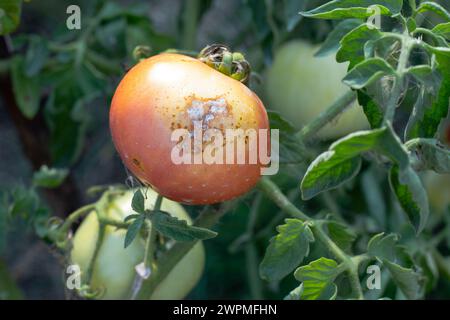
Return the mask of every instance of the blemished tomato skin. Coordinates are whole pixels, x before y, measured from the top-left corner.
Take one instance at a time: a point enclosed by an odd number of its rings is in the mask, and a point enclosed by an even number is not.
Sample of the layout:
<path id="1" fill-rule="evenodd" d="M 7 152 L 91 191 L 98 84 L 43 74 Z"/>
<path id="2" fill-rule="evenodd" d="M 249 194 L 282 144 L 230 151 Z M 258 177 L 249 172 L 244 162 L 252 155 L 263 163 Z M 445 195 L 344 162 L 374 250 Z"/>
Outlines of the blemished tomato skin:
<path id="1" fill-rule="evenodd" d="M 264 92 L 269 108 L 279 112 L 282 116 L 288 120 L 298 129 L 311 122 L 322 112 L 344 94 L 350 90 L 342 81 L 347 72 L 347 64 L 335 62 L 335 56 L 317 57 L 313 56 L 320 47 L 301 40 L 297 40 L 286 43 L 275 53 L 274 62 L 267 72 L 265 81 Z M 333 121 L 319 130 L 316 135 L 321 139 L 335 139 L 357 130 L 368 129 L 369 125 L 362 108 L 355 102 Z"/>
<path id="2" fill-rule="evenodd" d="M 171 152 L 177 142 L 171 140 L 171 134 L 176 129 L 183 128 L 192 129 L 192 120 L 187 115 L 194 102 L 207 103 L 226 102 L 226 116 L 221 117 L 215 113 L 216 118 L 211 123 L 210 128 L 222 130 L 229 129 L 269 129 L 268 117 L 263 104 L 257 96 L 243 84 L 217 71 L 196 59 L 182 55 L 163 53 L 140 62 L 127 73 L 117 88 L 111 104 L 110 115 L 110 127 L 115 146 L 124 164 L 141 181 L 151 186 L 160 194 L 170 199 L 187 204 L 208 204 L 220 202 L 236 197 L 246 192 L 256 184 L 260 177 L 260 170 L 262 166 L 259 161 L 255 164 L 174 164 L 171 158 Z"/>
<path id="3" fill-rule="evenodd" d="M 145 248 L 145 240 L 138 236 L 125 250 L 124 246 L 125 230 L 108 226 L 95 264 L 91 284 L 92 289 L 99 289 L 105 291 L 101 299 L 129 299 L 136 274 L 135 266 L 143 261 Z M 203 272 L 205 261 L 205 254 L 203 244 L 200 240 L 180 261 L 169 273 L 163 281 L 157 286 L 149 299 L 182 299 L 189 293 L 199 280 Z M 92 212 L 84 220 L 75 233 L 73 240 L 73 248 L 71 252 L 71 263 L 78 265 L 81 271 L 81 276 L 84 282 L 84 277 L 95 248 L 99 225 L 96 213 Z M 131 207 L 133 192 L 129 191 L 111 202 L 106 213 L 107 217 L 122 221 L 127 216 L 134 213 Z M 181 205 L 164 198 L 161 209 L 180 219 L 186 220 L 190 225 L 192 220 Z M 146 190 L 146 208 L 151 209 L 156 199 L 156 193 L 151 190 Z"/>

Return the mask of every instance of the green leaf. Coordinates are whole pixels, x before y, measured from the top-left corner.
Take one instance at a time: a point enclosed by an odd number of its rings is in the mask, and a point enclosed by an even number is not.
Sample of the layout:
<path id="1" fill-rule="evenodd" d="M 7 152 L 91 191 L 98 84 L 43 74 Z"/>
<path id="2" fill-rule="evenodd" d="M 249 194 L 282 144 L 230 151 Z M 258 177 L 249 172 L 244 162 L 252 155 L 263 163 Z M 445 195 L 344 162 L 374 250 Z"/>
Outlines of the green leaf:
<path id="1" fill-rule="evenodd" d="M 337 287 L 333 282 L 337 276 L 341 271 L 338 267 L 337 263 L 333 260 L 322 257 L 321 258 L 312 262 L 305 266 L 299 267 L 294 274 L 295 278 L 303 284 L 303 292 L 301 296 L 302 301 L 303 300 L 334 299 L 337 293 Z"/>
<path id="2" fill-rule="evenodd" d="M 280 164 L 287 164 L 300 163 L 304 161 L 303 157 L 304 153 L 302 146 L 299 144 L 298 139 L 295 139 L 295 134 L 297 131 L 291 123 L 287 120 L 282 117 L 279 113 L 272 111 L 268 111 L 268 115 L 271 129 L 279 129 L 279 158 Z"/>
<path id="3" fill-rule="evenodd" d="M 416 272 L 411 268 L 406 268 L 399 265 L 391 262 L 387 260 L 383 260 L 383 264 L 389 271 L 393 279 L 393 280 L 407 298 L 413 300 L 419 299 L 423 295 L 422 291 L 422 278 L 420 274 Z"/>
<path id="4" fill-rule="evenodd" d="M 187 221 L 183 220 L 173 217 L 166 213 L 161 211 L 153 212 L 151 216 L 151 220 L 154 228 L 162 234 L 177 241 L 188 242 L 188 241 L 203 240 L 213 238 L 217 236 L 217 233 L 211 230 L 204 228 L 193 226 L 188 225 Z"/>
<path id="5" fill-rule="evenodd" d="M 137 190 L 136 190 L 133 196 L 131 206 L 134 211 L 141 214 L 145 213 L 145 200 L 141 190 L 139 189 Z"/>
<path id="6" fill-rule="evenodd" d="M 69 172 L 67 169 L 48 168 L 45 164 L 39 170 L 33 174 L 33 183 L 35 186 L 47 188 L 55 188 L 59 186 L 64 180 L 67 176 Z"/>
<path id="7" fill-rule="evenodd" d="M 441 78 L 439 74 L 440 73 L 435 72 L 429 65 L 418 65 L 408 68 L 407 73 L 414 77 L 416 80 L 424 84 L 432 90 L 429 91 L 434 91 L 435 88 L 440 86 Z"/>
<path id="8" fill-rule="evenodd" d="M 381 127 L 384 115 L 382 110 L 377 103 L 366 94 L 361 91 L 357 91 L 358 103 L 358 104 L 362 106 L 371 128 L 373 129 Z"/>
<path id="9" fill-rule="evenodd" d="M 353 243 L 357 237 L 356 233 L 347 226 L 339 222 L 333 221 L 328 221 L 327 226 L 328 232 L 330 237 L 340 248 L 346 252 L 350 252 L 351 247 Z"/>
<path id="10" fill-rule="evenodd" d="M 336 187 L 354 177 L 359 171 L 361 163 L 360 154 L 369 151 L 377 151 L 397 163 L 403 168 L 409 165 L 409 160 L 408 155 L 402 144 L 394 134 L 390 126 L 377 129 L 355 132 L 344 137 L 334 143 L 330 146 L 329 150 L 321 154 L 311 163 L 306 172 L 301 183 L 302 198 L 306 200 L 311 198 L 319 193 Z"/>
<path id="11" fill-rule="evenodd" d="M 343 157 L 333 150 L 321 154 L 310 164 L 302 180 L 301 185 L 302 199 L 308 200 L 320 193 L 337 187 L 351 179 L 357 175 L 361 167 L 361 159 L 358 155 L 352 158 Z"/>
<path id="12" fill-rule="evenodd" d="M 389 234 L 385 236 L 384 233 L 379 233 L 371 238 L 368 243 L 367 253 L 372 256 L 378 258 L 381 262 L 385 259 L 392 261 L 396 261 L 396 246 L 398 239 L 398 235 L 394 234 Z"/>
<path id="13" fill-rule="evenodd" d="M 39 73 L 46 61 L 49 55 L 49 52 L 46 39 L 39 36 L 33 35 L 30 39 L 27 51 L 25 57 L 24 65 L 25 67 L 25 73 L 27 77 L 31 77 L 35 76 Z"/>
<path id="14" fill-rule="evenodd" d="M 315 54 L 316 57 L 323 57 L 328 55 L 333 54 L 339 49 L 341 39 L 349 32 L 362 24 L 362 20 L 358 19 L 347 19 L 338 23 L 335 27 L 330 33 L 320 48 Z"/>
<path id="15" fill-rule="evenodd" d="M 131 214 L 127 216 L 126 216 L 124 220 L 124 222 L 127 222 L 138 218 L 142 215 L 138 214 Z"/>
<path id="16" fill-rule="evenodd" d="M 403 0 L 379 0 L 375 1 L 371 0 L 334 0 L 312 10 L 300 13 L 306 17 L 329 19 L 358 18 L 366 18 L 373 15 L 373 11 L 367 9 L 373 5 L 378 7 L 381 15 L 393 15 L 399 13 L 403 4 Z"/>
<path id="17" fill-rule="evenodd" d="M 301 300 L 301 296 L 303 293 L 303 284 L 300 284 L 300 285 L 291 291 L 283 300 Z"/>
<path id="18" fill-rule="evenodd" d="M 143 225 L 145 220 L 145 215 L 141 215 L 133 221 L 128 228 L 125 237 L 124 243 L 124 247 L 126 248 L 131 244 L 138 234 L 141 229 Z"/>
<path id="19" fill-rule="evenodd" d="M 432 30 L 434 33 L 447 39 L 448 40 L 450 40 L 450 22 L 445 22 L 447 23 L 442 23 L 435 26 Z"/>
<path id="20" fill-rule="evenodd" d="M 270 244 L 267 249 L 264 257 L 260 265 L 260 274 L 262 278 L 271 281 L 276 281 L 280 280 L 293 271 L 303 260 L 309 253 L 309 243 L 314 241 L 313 235 L 307 223 L 296 219 L 286 219 L 285 224 L 277 227 L 278 234 L 270 240 Z"/>
<path id="21" fill-rule="evenodd" d="M 354 89 L 361 89 L 372 83 L 376 81 L 382 77 L 388 75 L 394 75 L 395 71 L 384 59 L 378 58 L 369 58 L 359 63 L 347 73 L 343 80 L 343 82 L 349 86 Z"/>
<path id="22" fill-rule="evenodd" d="M 382 33 L 376 28 L 370 29 L 366 24 L 362 24 L 362 25 L 354 29 L 348 33 L 342 38 L 341 42 L 341 46 L 336 55 L 336 61 L 341 63 L 348 61 L 350 62 L 349 69 L 353 68 L 357 64 L 363 61 L 365 57 L 364 49 L 367 42 L 372 41 L 378 40 L 382 37 Z"/>
<path id="23" fill-rule="evenodd" d="M 22 1 L 20 0 L 2 0 L 0 10 L 0 35 L 6 35 L 12 32 L 16 29 L 20 22 L 21 9 Z"/>
<path id="24" fill-rule="evenodd" d="M 27 118 L 32 119 L 37 113 L 39 109 L 40 91 L 39 81 L 37 77 L 27 77 L 24 72 L 24 61 L 22 57 L 16 56 L 13 60 L 11 64 L 11 70 L 12 84 L 15 97 L 18 106 L 22 114 Z"/>
<path id="25" fill-rule="evenodd" d="M 434 138 L 442 119 L 446 118 L 449 112 L 450 100 L 450 77 L 447 76 L 450 74 L 450 48 L 445 48 L 426 46 L 431 53 L 435 55 L 437 63 L 437 71 L 439 72 L 442 79 L 437 95 L 430 106 L 426 106 L 420 121 L 415 121 L 414 125 L 408 130 L 409 138 L 421 137 L 428 138 Z"/>
<path id="26" fill-rule="evenodd" d="M 426 2 L 421 3 L 417 9 L 417 12 L 420 13 L 429 12 L 433 12 L 445 19 L 445 20 L 450 22 L 450 14 L 447 10 L 437 3 L 435 2 L 426 1 Z"/>
<path id="27" fill-rule="evenodd" d="M 409 167 L 403 170 L 399 170 L 398 166 L 394 165 L 391 169 L 389 177 L 390 184 L 402 208 L 407 215 L 410 221 L 416 229 L 417 233 L 421 232 L 425 226 L 429 213 L 429 208 L 427 194 L 419 178 L 413 169 Z"/>

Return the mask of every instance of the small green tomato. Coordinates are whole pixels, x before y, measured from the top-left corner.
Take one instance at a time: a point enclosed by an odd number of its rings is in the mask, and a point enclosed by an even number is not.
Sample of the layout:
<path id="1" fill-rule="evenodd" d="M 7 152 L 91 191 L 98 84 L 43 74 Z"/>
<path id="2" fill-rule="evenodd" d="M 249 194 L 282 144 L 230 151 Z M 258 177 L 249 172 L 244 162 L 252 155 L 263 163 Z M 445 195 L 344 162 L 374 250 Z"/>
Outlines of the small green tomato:
<path id="1" fill-rule="evenodd" d="M 313 57 L 319 48 L 304 41 L 294 41 L 286 44 L 275 54 L 274 62 L 267 74 L 267 79 L 265 83 L 265 94 L 271 109 L 279 112 L 282 116 L 291 121 L 294 126 L 299 129 L 314 119 L 341 96 L 350 90 L 342 81 L 346 73 L 348 64 L 338 64 L 333 55 L 322 57 Z M 318 131 L 317 136 L 322 139 L 335 139 L 357 130 L 367 129 L 369 125 L 361 107 L 355 102 L 335 120 Z"/>
<path id="2" fill-rule="evenodd" d="M 104 290 L 103 299 L 129 299 L 136 274 L 135 266 L 143 261 L 144 253 L 144 239 L 138 236 L 125 250 L 124 246 L 125 230 L 108 226 L 94 268 L 91 284 L 92 289 Z M 149 299 L 183 299 L 199 281 L 204 268 L 205 256 L 203 244 L 199 241 L 171 271 L 163 281 L 158 285 Z M 71 256 L 72 263 L 80 266 L 82 279 L 85 276 L 88 264 L 93 254 L 98 234 L 99 223 L 95 212 L 91 212 L 82 223 L 74 235 Z M 133 191 L 128 191 L 111 202 L 106 213 L 106 217 L 122 221 L 127 216 L 134 213 L 131 207 Z M 190 224 L 192 221 L 182 205 L 164 198 L 161 209 L 178 218 L 185 220 Z M 158 195 L 149 188 L 146 192 L 146 208 L 151 209 Z"/>

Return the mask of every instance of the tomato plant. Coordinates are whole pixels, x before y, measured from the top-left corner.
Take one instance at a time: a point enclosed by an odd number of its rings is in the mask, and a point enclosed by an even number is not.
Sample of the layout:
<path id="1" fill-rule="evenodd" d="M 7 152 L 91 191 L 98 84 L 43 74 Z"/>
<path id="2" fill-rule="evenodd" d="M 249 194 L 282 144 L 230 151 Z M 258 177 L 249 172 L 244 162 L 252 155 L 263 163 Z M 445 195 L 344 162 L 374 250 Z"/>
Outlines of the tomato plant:
<path id="1" fill-rule="evenodd" d="M 2 148 L 0 178 L 0 298 L 165 299 L 169 298 L 326 300 L 363 299 L 448 299 L 450 292 L 450 152 L 449 148 L 450 66 L 450 9 L 448 1 L 396 0 L 343 0 L 227 1 L 189 0 L 181 2 L 135 1 L 82 1 L 77 5 L 64 1 L 9 1 L 0 1 L 0 141 Z M 226 134 L 228 130 L 244 132 L 241 152 Z M 227 163 L 226 150 L 230 144 L 233 161 L 242 156 L 255 162 Z M 64 282 L 55 269 L 64 269 Z M 259 147 L 271 148 L 269 153 L 260 152 Z"/>

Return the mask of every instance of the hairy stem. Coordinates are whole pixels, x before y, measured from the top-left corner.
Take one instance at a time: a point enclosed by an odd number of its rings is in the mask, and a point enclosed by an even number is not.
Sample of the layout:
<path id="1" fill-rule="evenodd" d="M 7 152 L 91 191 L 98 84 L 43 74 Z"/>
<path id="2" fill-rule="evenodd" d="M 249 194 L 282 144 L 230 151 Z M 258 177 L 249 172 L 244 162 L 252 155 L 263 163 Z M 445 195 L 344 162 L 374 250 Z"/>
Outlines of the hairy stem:
<path id="1" fill-rule="evenodd" d="M 200 1 L 198 0 L 187 0 L 184 7 L 183 22 L 183 29 L 184 29 L 182 41 L 182 45 L 183 49 L 193 50 L 196 46 L 196 35 L 197 25 L 199 17 L 199 13 Z"/>
<path id="2" fill-rule="evenodd" d="M 398 64 L 397 65 L 396 73 L 393 84 L 391 92 L 390 98 L 387 104 L 383 121 L 383 125 L 388 122 L 393 123 L 396 108 L 401 95 L 404 88 L 404 76 L 407 66 L 409 58 L 410 53 L 413 46 L 412 45 L 411 39 L 407 33 L 406 30 L 401 40 L 401 50 Z"/>
<path id="3" fill-rule="evenodd" d="M 102 245 L 106 230 L 106 225 L 102 224 L 104 223 L 99 222 L 98 238 L 97 236 L 94 252 L 89 262 L 89 263 L 86 274 L 86 283 L 90 285 L 92 278 L 96 259 L 97 259 L 100 249 Z"/>
<path id="4" fill-rule="evenodd" d="M 261 280 L 259 277 L 258 265 L 259 265 L 257 249 L 254 240 L 254 230 L 257 217 L 259 212 L 262 199 L 262 194 L 258 194 L 255 198 L 252 204 L 248 220 L 247 228 L 247 232 L 250 240 L 246 243 L 245 248 L 245 253 L 247 268 L 248 279 L 250 290 L 251 298 L 256 300 L 263 299 L 263 292 Z"/>
<path id="5" fill-rule="evenodd" d="M 146 241 L 145 251 L 144 258 L 144 266 L 147 267 L 153 268 L 154 252 L 155 252 L 157 232 L 152 223 L 149 227 L 148 233 Z M 155 211 L 159 211 L 161 209 L 161 205 L 163 200 L 162 196 L 158 194 L 157 198 L 155 202 L 153 210 Z"/>
<path id="6" fill-rule="evenodd" d="M 295 135 L 298 140 L 303 141 L 307 139 L 316 133 L 343 111 L 353 102 L 356 100 L 356 93 L 353 91 L 349 91 L 337 99 L 334 103 L 321 113 L 311 122 L 306 125 Z"/>

